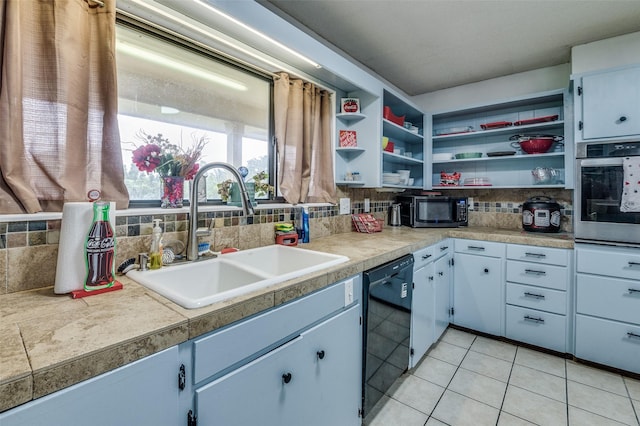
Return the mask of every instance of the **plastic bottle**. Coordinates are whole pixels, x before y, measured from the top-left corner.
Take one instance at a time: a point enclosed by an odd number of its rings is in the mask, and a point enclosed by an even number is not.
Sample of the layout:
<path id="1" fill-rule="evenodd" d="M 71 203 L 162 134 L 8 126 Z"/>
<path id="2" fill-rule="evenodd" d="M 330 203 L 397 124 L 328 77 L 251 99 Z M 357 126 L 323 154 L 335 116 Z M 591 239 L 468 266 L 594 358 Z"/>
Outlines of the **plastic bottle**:
<path id="1" fill-rule="evenodd" d="M 162 230 L 159 224 L 162 221 L 159 219 L 154 219 L 155 224 L 153 228 L 152 235 L 152 240 L 149 255 L 149 269 L 158 269 L 162 267 L 163 244 L 162 239 Z"/>
<path id="2" fill-rule="evenodd" d="M 84 286 L 85 291 L 95 290 L 110 287 L 115 283 L 114 272 L 115 244 L 115 239 L 109 218 L 110 202 L 95 202 L 93 205 L 93 222 L 86 239 L 85 248 L 87 271 L 87 275 Z"/>
<path id="3" fill-rule="evenodd" d="M 310 239 L 309 230 L 309 214 L 308 207 L 303 207 L 302 210 L 302 221 L 303 235 L 302 242 L 305 243 L 309 243 Z"/>

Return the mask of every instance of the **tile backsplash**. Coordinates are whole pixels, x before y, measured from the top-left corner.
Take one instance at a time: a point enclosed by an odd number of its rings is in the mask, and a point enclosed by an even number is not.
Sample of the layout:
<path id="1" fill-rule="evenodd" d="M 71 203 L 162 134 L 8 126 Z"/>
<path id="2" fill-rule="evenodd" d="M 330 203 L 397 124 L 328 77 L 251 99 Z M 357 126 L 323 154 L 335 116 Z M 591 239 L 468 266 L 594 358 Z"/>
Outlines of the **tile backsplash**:
<path id="1" fill-rule="evenodd" d="M 54 285 L 61 220 L 43 220 L 3 222 L 0 214 L 0 294 L 50 286 Z M 213 221 L 212 236 L 201 239 L 213 244 L 212 250 L 218 251 L 226 247 L 246 249 L 274 243 L 274 224 L 280 222 L 293 222 L 295 215 L 295 207 L 278 208 L 257 209 L 255 214 L 247 217 L 243 216 L 240 211 L 217 211 L 200 213 L 198 227 L 210 227 Z M 534 194 L 529 190 L 466 190 L 454 192 L 456 196 L 469 196 L 474 198 L 474 210 L 469 214 L 470 226 L 483 226 L 510 229 L 521 229 L 521 204 L 531 195 L 545 195 L 555 198 L 563 207 L 562 231 L 571 232 L 572 216 L 572 190 L 556 190 L 538 191 Z M 178 240 L 185 244 L 187 237 L 188 213 L 172 213 L 168 210 L 152 215 L 135 215 L 133 209 L 128 211 L 126 216 L 120 213 L 116 218 L 116 265 L 149 249 L 153 219 L 161 219 L 165 234 L 164 238 L 165 244 Z M 351 215 L 339 215 L 337 206 L 316 206 L 310 208 L 310 234 L 312 239 L 352 231 Z M 380 219 L 386 219 L 386 213 L 395 196 L 393 193 L 377 192 L 372 189 L 356 189 L 347 191 L 339 190 L 338 197 L 349 197 L 351 201 L 351 213 L 364 213 L 364 198 L 370 198 L 370 212 Z"/>

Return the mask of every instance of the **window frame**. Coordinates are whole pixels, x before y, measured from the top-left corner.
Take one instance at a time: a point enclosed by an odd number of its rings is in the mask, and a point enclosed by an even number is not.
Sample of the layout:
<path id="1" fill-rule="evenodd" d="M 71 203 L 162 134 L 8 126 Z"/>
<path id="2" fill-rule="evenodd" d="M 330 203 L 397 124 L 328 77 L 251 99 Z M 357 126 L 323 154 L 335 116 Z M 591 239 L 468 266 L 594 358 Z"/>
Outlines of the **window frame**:
<path id="1" fill-rule="evenodd" d="M 116 13 L 116 27 L 122 26 L 132 30 L 141 32 L 148 36 L 157 38 L 165 42 L 171 43 L 182 49 L 201 55 L 262 79 L 269 84 L 269 103 L 267 144 L 269 185 L 274 188 L 268 199 L 258 199 L 255 203 L 260 204 L 287 203 L 279 193 L 277 182 L 277 146 L 275 138 L 274 111 L 274 85 L 273 76 L 240 60 L 236 60 L 230 55 L 222 53 L 201 43 L 196 42 L 158 25 L 142 22 L 130 16 Z M 160 208 L 160 198 L 156 199 L 150 200 L 129 199 L 129 209 L 144 208 Z M 200 202 L 199 205 L 222 206 L 227 205 L 221 200 L 209 199 L 205 202 Z M 190 206 L 190 200 L 184 199 L 184 206 Z"/>

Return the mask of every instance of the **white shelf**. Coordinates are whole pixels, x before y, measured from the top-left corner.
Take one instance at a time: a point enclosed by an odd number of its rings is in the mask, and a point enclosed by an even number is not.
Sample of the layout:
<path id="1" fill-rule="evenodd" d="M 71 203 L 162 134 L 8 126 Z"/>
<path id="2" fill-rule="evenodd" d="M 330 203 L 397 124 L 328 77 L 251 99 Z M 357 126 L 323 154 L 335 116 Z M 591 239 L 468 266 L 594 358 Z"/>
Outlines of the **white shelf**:
<path id="1" fill-rule="evenodd" d="M 423 143 L 424 139 L 423 135 L 416 133 L 410 131 L 405 128 L 383 118 L 383 130 L 384 136 L 388 136 L 391 141 L 394 139 L 402 139 L 409 143 Z"/>
<path id="2" fill-rule="evenodd" d="M 335 183 L 336 185 L 345 186 L 364 186 L 366 182 L 362 181 L 348 181 L 342 180 L 340 181 L 336 181 Z"/>
<path id="3" fill-rule="evenodd" d="M 401 164 L 416 165 L 420 165 L 424 164 L 424 161 L 415 158 L 397 154 L 386 152 L 388 151 L 383 151 L 383 160 L 390 163 Z"/>
<path id="4" fill-rule="evenodd" d="M 368 117 L 364 114 L 360 113 L 338 113 L 337 115 L 336 113 L 336 118 L 346 122 L 350 122 L 359 121 Z"/>
<path id="5" fill-rule="evenodd" d="M 534 154 L 518 154 L 506 156 L 488 157 L 475 158 L 463 159 L 455 159 L 443 161 L 434 161 L 433 164 L 441 164 L 464 163 L 472 162 L 495 161 L 503 161 L 526 160 L 533 160 L 548 157 L 562 157 L 566 154 L 563 152 L 550 152 L 552 153 Z"/>
<path id="6" fill-rule="evenodd" d="M 554 129 L 558 129 L 559 131 L 563 131 L 564 125 L 564 120 L 558 120 L 554 121 L 527 125 L 504 127 L 499 129 L 481 130 L 475 130 L 470 132 L 446 135 L 439 135 L 441 136 L 434 135 L 432 138 L 434 142 L 444 142 L 450 140 L 457 140 L 471 138 L 476 138 L 484 136 L 492 136 L 506 134 L 517 134 L 528 133 L 532 130 L 541 130 L 539 131 Z"/>
<path id="7" fill-rule="evenodd" d="M 565 188 L 565 184 L 541 185 L 531 184 L 533 185 L 499 185 L 477 186 L 443 186 L 433 185 L 433 190 L 459 190 L 463 189 L 467 190 L 472 189 L 514 189 L 533 188 L 531 189 L 540 188 Z"/>

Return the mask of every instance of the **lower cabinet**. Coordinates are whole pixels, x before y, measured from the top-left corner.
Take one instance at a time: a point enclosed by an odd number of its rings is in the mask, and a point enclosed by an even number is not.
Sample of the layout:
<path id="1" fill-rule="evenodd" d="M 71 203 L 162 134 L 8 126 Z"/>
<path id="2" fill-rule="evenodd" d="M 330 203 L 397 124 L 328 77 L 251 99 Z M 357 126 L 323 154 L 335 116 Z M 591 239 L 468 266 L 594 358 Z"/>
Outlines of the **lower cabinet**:
<path id="1" fill-rule="evenodd" d="M 172 426 L 184 424 L 184 419 L 178 417 L 178 347 L 175 346 L 122 367 L 7 411 L 0 414 L 0 426 L 84 426 L 143 425 Z"/>
<path id="2" fill-rule="evenodd" d="M 340 282 L 304 297 L 184 344 L 182 354 L 191 380 L 184 392 L 194 398 L 185 398 L 181 410 L 193 425 L 257 425 L 269 426 L 292 425 L 360 425 L 359 413 L 362 403 L 362 336 L 360 295 L 362 291 L 361 277 L 357 276 Z"/>
<path id="3" fill-rule="evenodd" d="M 576 267 L 577 271 L 576 294 L 576 313 L 575 354 L 578 358 L 610 366 L 635 373 L 640 373 L 640 287 L 640 250 L 636 248 L 612 247 L 583 244 L 576 244 Z"/>
<path id="4" fill-rule="evenodd" d="M 451 257 L 448 253 L 434 262 L 434 267 L 435 307 L 435 314 L 434 341 L 437 341 L 442 335 L 449 325 L 451 316 Z"/>
<path id="5" fill-rule="evenodd" d="M 564 353 L 571 350 L 570 294 L 573 270 L 569 254 L 571 250 L 510 244 L 507 247 L 506 290 L 506 337 L 523 342 Z"/>
<path id="6" fill-rule="evenodd" d="M 409 363 L 410 368 L 415 367 L 434 342 L 438 340 L 449 324 L 450 312 L 450 260 L 449 249 L 450 241 L 448 239 L 414 252 L 414 266 L 411 320 L 411 355 Z"/>
<path id="7" fill-rule="evenodd" d="M 504 244 L 491 242 L 455 239 L 454 268 L 453 304 L 454 308 L 453 323 L 457 325 L 497 336 L 503 336 L 504 288 L 504 274 L 503 270 L 504 256 Z"/>
<path id="8" fill-rule="evenodd" d="M 357 338 L 359 334 L 359 306 L 355 306 L 310 329 L 291 341 L 215 381 L 196 390 L 196 406 L 199 424 L 210 425 L 328 425 L 356 425 L 359 421 L 358 412 L 360 392 L 360 369 L 355 355 L 359 354 L 360 342 Z"/>

